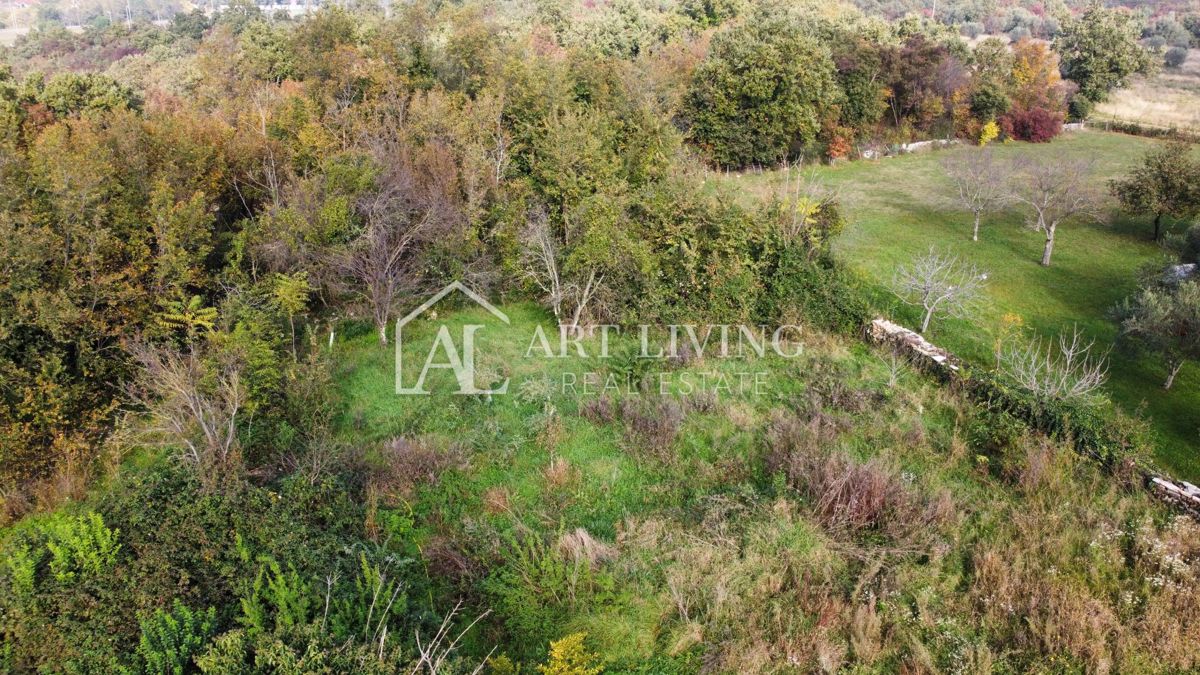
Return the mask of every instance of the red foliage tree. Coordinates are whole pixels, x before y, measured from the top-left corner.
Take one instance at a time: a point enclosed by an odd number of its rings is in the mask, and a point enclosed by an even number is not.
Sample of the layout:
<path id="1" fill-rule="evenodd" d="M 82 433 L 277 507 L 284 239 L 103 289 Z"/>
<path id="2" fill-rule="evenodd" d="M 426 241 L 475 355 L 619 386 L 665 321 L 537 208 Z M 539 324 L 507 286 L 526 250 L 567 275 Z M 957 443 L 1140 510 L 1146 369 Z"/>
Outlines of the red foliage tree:
<path id="1" fill-rule="evenodd" d="M 1061 113 L 1048 110 L 1042 107 L 1033 107 L 1028 109 L 1020 108 L 1014 109 L 1000 119 L 1001 125 L 1006 135 L 1014 139 L 1035 142 L 1047 142 L 1062 132 L 1063 120 Z"/>

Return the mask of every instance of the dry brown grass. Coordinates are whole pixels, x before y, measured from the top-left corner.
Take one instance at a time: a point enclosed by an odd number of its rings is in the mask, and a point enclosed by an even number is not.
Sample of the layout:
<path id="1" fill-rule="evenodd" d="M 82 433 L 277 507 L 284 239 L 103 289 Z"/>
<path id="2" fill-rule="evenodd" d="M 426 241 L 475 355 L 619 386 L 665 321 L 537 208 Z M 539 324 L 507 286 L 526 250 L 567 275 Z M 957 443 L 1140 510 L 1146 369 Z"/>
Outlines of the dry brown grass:
<path id="1" fill-rule="evenodd" d="M 543 469 L 542 473 L 548 489 L 552 491 L 561 490 L 571 485 L 575 480 L 577 476 L 577 472 L 565 458 L 560 456 L 556 456 L 551 459 L 549 464 Z"/>
<path id="2" fill-rule="evenodd" d="M 409 499 L 419 485 L 435 483 L 445 471 L 467 467 L 467 455 L 461 448 L 454 445 L 442 448 L 430 439 L 412 439 L 397 436 L 381 446 L 379 461 L 368 481 L 369 488 L 380 496 L 386 504 L 398 499 Z"/>
<path id="3" fill-rule="evenodd" d="M 814 416 L 807 423 L 786 415 L 776 415 L 767 432 L 769 449 L 767 464 L 770 470 L 783 472 L 790 486 L 806 496 L 815 516 L 828 531 L 848 534 L 876 532 L 886 535 L 897 545 L 910 546 L 924 539 L 951 518 L 954 507 L 947 493 L 943 491 L 931 499 L 923 497 L 914 487 L 910 478 L 903 475 L 884 457 L 875 457 L 861 462 L 840 451 L 828 449 L 837 434 L 821 416 Z"/>
<path id="4" fill-rule="evenodd" d="M 616 549 L 612 546 L 596 539 L 584 528 L 576 528 L 575 530 L 561 535 L 556 544 L 559 552 L 565 559 L 577 564 L 585 564 L 592 569 L 597 569 L 600 564 L 616 558 Z"/>
<path id="5" fill-rule="evenodd" d="M 784 506 L 772 509 L 769 518 L 737 537 L 732 526 L 747 514 L 734 510 L 718 522 L 706 521 L 705 534 L 685 534 L 662 522 L 649 525 L 650 533 L 636 534 L 640 528 L 633 525 L 625 546 L 646 545 L 665 575 L 665 602 L 680 621 L 669 637 L 674 654 L 703 643 L 705 672 L 778 672 L 781 668 L 797 672 L 834 672 L 844 666 L 849 652 L 844 623 L 851 610 L 835 589 L 839 570 L 835 555 L 818 543 L 796 546 L 797 527 L 804 531 L 794 509 Z"/>
<path id="6" fill-rule="evenodd" d="M 497 515 L 511 512 L 511 499 L 509 491 L 505 488 L 501 486 L 493 486 L 485 491 L 482 498 L 485 512 L 490 515 Z"/>
<path id="7" fill-rule="evenodd" d="M 1180 69 L 1167 69 L 1149 78 L 1137 78 L 1127 88 L 1114 92 L 1108 101 L 1097 106 L 1095 112 L 1095 119 L 1100 122 L 1107 118 L 1157 126 L 1193 129 L 1200 129 L 1200 50 L 1191 50 L 1187 60 Z"/>
<path id="8" fill-rule="evenodd" d="M 627 448 L 635 455 L 649 457 L 665 463 L 673 458 L 673 446 L 682 428 L 685 416 L 682 406 L 673 399 L 644 400 L 636 398 L 625 398 L 620 401 L 619 407 L 621 419 L 624 423 Z"/>
<path id="9" fill-rule="evenodd" d="M 1006 469 L 1007 476 L 1026 498 L 1005 515 L 1002 527 L 972 550 L 969 598 L 978 620 L 987 626 L 993 641 L 1045 659 L 1069 656 L 1089 672 L 1189 672 L 1200 666 L 1195 647 L 1200 639 L 1200 525 L 1182 515 L 1164 525 L 1134 509 L 1134 501 L 1115 486 L 1082 468 L 1069 452 L 1037 438 L 1025 438 L 1013 452 L 1019 458 Z M 1083 493 L 1105 502 L 1105 511 L 1086 511 L 1076 508 Z"/>

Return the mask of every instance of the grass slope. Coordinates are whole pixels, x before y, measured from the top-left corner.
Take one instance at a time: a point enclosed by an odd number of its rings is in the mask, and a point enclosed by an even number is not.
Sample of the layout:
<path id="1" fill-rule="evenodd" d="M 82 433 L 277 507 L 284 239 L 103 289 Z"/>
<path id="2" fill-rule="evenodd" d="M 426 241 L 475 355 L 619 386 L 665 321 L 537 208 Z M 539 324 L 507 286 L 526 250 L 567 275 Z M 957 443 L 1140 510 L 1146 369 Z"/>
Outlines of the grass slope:
<path id="1" fill-rule="evenodd" d="M 1076 324 L 1103 344 L 1112 344 L 1118 328 L 1105 317 L 1112 306 L 1135 289 L 1135 269 L 1163 253 L 1149 238 L 1150 226 L 1146 221 L 1119 218 L 1112 224 L 1067 225 L 1059 229 L 1051 268 L 1039 266 L 1044 237 L 1024 226 L 1025 212 L 1015 208 L 984 220 L 979 242 L 970 241 L 970 215 L 949 202 L 950 186 L 939 164 L 946 153 L 970 151 L 961 148 L 870 162 L 856 162 L 818 169 L 822 178 L 839 191 L 850 223 L 836 245 L 838 255 L 874 283 L 877 301 L 913 327 L 920 322 L 917 310 L 899 304 L 886 288 L 896 268 L 933 246 L 961 255 L 988 273 L 990 281 L 983 304 L 973 320 L 935 320 L 930 339 L 977 363 L 992 363 L 994 342 L 1005 314 L 1017 314 L 1032 333 L 1049 338 Z M 1200 367 L 1189 363 L 1181 372 L 1171 392 L 1160 390 L 1166 371 L 1157 359 L 1113 352 L 1108 390 L 1114 400 L 1128 411 L 1142 410 L 1162 436 L 1156 458 L 1168 469 L 1194 481 L 1200 476 Z M 1132 166 L 1153 142 L 1139 137 L 1087 131 L 1068 133 L 1048 144 L 1011 144 L 995 146 L 1000 156 L 1094 157 L 1098 181 L 1106 181 Z M 740 176 L 736 184 L 750 187 L 754 196 L 768 195 L 782 178 L 776 173 Z"/>
<path id="2" fill-rule="evenodd" d="M 922 375 L 902 369 L 894 383 L 886 361 L 856 341 L 813 333 L 803 336 L 804 354 L 789 361 L 771 355 L 749 367 L 769 374 L 769 387 L 758 395 L 735 391 L 717 397 L 620 393 L 598 414 L 599 396 L 573 396 L 543 385 L 569 371 L 617 370 L 621 361 L 524 358 L 535 322 L 551 325 L 550 317 L 530 305 L 505 306 L 512 323 L 499 326 L 478 308 L 444 314 L 454 334 L 465 323 L 488 323 L 482 366 L 511 381 L 504 396 L 395 395 L 393 349 L 381 347 L 366 328 L 339 341 L 334 352 L 340 396 L 346 406 L 338 431 L 348 443 L 368 449 L 399 435 L 458 458 L 448 470 L 428 471 L 419 466 L 378 489 L 380 508 L 408 513 L 426 570 L 443 584 L 441 602 L 467 597 L 471 612 L 494 612 L 471 636 L 467 651 L 483 655 L 492 646 L 527 665 L 544 658 L 547 641 L 581 630 L 612 672 L 810 672 L 847 667 L 866 674 L 907 670 L 980 672 L 1075 671 L 1112 666 L 1126 672 L 1150 672 L 1192 663 L 1191 624 L 1172 613 L 1192 607 L 1192 596 L 1141 581 L 1158 564 L 1136 550 L 1177 556 L 1193 530 L 1066 450 L 1025 434 L 1000 440 L 977 409 Z M 419 319 L 405 328 L 405 364 L 424 359 L 436 323 Z M 679 405 L 678 427 L 655 447 L 631 428 L 635 419 L 667 429 L 663 406 Z M 747 364 L 707 358 L 670 368 L 676 374 L 743 370 Z M 850 525 L 852 513 L 875 513 L 869 520 Z M 614 342 L 614 354 L 631 347 L 630 337 Z M 411 459 L 391 456 L 394 465 L 409 467 Z"/>

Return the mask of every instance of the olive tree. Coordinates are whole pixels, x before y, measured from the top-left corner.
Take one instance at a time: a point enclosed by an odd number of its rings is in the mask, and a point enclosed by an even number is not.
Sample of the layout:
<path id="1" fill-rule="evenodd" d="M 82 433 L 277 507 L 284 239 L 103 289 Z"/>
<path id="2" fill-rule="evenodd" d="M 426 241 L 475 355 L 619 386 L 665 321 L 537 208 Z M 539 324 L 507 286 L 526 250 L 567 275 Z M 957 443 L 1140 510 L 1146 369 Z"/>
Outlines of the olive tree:
<path id="1" fill-rule="evenodd" d="M 1170 390 L 1179 371 L 1186 362 L 1200 357 L 1200 282 L 1188 280 L 1173 288 L 1169 286 L 1148 287 L 1118 307 L 1115 313 L 1121 325 L 1121 338 L 1128 344 L 1160 354 L 1164 360 L 1168 373 L 1162 388 Z"/>
<path id="2" fill-rule="evenodd" d="M 938 312 L 954 316 L 964 316 L 987 282 L 987 275 L 981 272 L 974 266 L 961 263 L 957 256 L 944 255 L 931 248 L 929 252 L 897 270 L 892 286 L 894 293 L 905 303 L 921 307 L 923 311 L 920 333 L 926 333 L 933 316 Z"/>

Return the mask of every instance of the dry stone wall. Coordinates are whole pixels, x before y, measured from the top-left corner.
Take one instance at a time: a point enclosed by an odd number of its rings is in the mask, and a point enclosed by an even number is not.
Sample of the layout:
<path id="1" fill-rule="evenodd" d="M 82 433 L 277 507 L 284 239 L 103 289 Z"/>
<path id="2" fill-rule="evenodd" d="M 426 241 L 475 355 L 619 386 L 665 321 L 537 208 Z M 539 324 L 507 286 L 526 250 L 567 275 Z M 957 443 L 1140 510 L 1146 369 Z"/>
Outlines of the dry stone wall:
<path id="1" fill-rule="evenodd" d="M 886 319 L 876 318 L 867 328 L 869 340 L 896 350 L 908 358 L 920 368 L 951 380 L 959 380 L 967 377 L 957 359 L 949 352 L 931 343 L 918 333 Z M 1176 480 L 1149 466 L 1138 466 L 1137 470 L 1141 473 L 1146 486 L 1156 498 L 1200 518 L 1200 488 L 1186 481 Z"/>

